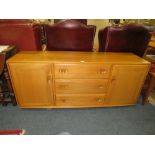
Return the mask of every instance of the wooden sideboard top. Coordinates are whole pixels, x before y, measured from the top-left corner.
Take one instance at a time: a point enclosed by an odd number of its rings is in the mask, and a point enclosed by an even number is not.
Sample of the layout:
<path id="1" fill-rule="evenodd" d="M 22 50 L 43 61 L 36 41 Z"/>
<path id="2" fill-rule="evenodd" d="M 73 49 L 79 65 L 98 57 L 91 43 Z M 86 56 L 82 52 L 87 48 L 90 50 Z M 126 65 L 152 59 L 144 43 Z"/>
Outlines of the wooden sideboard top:
<path id="1" fill-rule="evenodd" d="M 63 63 L 79 63 L 79 62 L 83 63 L 87 62 L 88 63 L 96 63 L 94 62 L 103 63 L 111 63 L 128 64 L 130 63 L 135 64 L 149 64 L 149 62 L 131 53 L 123 53 L 105 52 L 78 52 L 54 51 L 48 51 L 44 52 L 40 51 L 40 52 L 23 51 L 21 52 L 20 52 L 8 60 L 7 62 L 44 62 Z"/>

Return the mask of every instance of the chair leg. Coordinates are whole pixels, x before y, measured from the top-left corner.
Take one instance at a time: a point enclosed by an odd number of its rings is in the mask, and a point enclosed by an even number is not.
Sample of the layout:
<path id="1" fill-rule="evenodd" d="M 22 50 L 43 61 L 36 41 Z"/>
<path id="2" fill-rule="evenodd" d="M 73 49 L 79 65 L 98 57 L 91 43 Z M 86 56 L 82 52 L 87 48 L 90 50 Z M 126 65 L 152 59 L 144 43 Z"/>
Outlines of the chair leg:
<path id="1" fill-rule="evenodd" d="M 8 90 L 10 95 L 9 95 L 11 99 L 12 104 L 15 106 L 16 105 L 16 101 L 13 91 L 12 87 L 8 73 L 7 69 L 5 67 L 4 72 L 5 78 L 7 81 Z"/>
<path id="2" fill-rule="evenodd" d="M 0 101 L 3 105 L 4 100 L 3 102 L 3 98 L 4 99 L 1 87 L 0 85 Z"/>
<path id="3" fill-rule="evenodd" d="M 148 84 L 148 86 L 145 91 L 144 94 L 144 96 L 142 102 L 143 105 L 147 102 L 148 98 L 150 95 L 155 85 L 155 77 L 151 76 L 150 80 Z"/>

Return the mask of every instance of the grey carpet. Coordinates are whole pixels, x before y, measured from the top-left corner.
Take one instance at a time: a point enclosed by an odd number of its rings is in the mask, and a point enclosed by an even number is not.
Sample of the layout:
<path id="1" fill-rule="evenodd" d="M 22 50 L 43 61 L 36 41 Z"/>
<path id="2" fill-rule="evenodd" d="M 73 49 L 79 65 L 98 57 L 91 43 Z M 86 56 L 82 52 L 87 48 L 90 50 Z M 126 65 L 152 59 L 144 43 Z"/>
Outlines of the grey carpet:
<path id="1" fill-rule="evenodd" d="M 138 104 L 135 106 L 124 107 L 102 108 L 75 109 L 20 109 L 11 105 L 6 107 L 0 106 L 0 129 L 13 129 L 22 128 L 26 130 L 26 134 L 31 135 L 41 135 L 39 134 L 45 135 L 49 134 L 50 135 L 69 134 L 74 135 L 99 135 L 128 134 L 140 135 L 151 134 L 149 135 L 155 134 L 155 107 L 150 104 L 146 104 L 145 106 Z"/>

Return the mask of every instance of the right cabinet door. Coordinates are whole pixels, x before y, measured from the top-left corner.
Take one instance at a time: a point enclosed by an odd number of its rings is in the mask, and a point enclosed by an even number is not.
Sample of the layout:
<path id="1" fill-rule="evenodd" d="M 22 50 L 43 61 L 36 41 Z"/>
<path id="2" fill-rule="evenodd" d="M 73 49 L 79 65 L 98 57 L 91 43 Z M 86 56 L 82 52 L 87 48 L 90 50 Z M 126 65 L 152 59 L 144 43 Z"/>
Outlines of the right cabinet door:
<path id="1" fill-rule="evenodd" d="M 131 105 L 136 103 L 138 97 L 142 87 L 148 71 L 149 66 L 147 65 L 114 65 L 113 68 L 110 80 L 110 85 L 107 98 L 107 103 L 115 106 Z"/>

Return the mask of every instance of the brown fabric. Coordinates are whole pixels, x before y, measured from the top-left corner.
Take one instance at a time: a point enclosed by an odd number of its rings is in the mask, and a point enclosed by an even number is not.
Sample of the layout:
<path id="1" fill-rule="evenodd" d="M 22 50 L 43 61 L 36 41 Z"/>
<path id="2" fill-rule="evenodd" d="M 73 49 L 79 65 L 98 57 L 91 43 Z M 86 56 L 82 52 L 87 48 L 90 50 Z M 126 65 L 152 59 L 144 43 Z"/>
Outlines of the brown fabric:
<path id="1" fill-rule="evenodd" d="M 109 27 L 107 27 L 99 31 L 98 35 L 99 45 L 99 51 L 104 51 L 105 49 L 107 36 L 108 30 Z"/>
<path id="2" fill-rule="evenodd" d="M 104 29 L 100 30 L 98 35 L 99 41 L 99 51 L 110 52 L 131 52 L 141 57 L 143 56 L 147 48 L 147 46 L 151 37 L 151 35 L 147 29 L 142 26 L 129 24 L 130 25 L 119 26 L 121 27 L 115 26 L 107 27 Z"/>
<path id="3" fill-rule="evenodd" d="M 67 21 L 60 22 L 56 24 L 52 25 L 50 25 L 46 24 L 44 28 L 45 28 L 45 30 L 47 41 L 47 50 L 52 51 L 50 50 L 54 50 L 61 51 L 59 50 L 68 51 L 92 51 L 93 47 L 94 40 L 96 29 L 96 27 L 94 26 L 88 26 L 74 20 L 65 20 Z"/>

